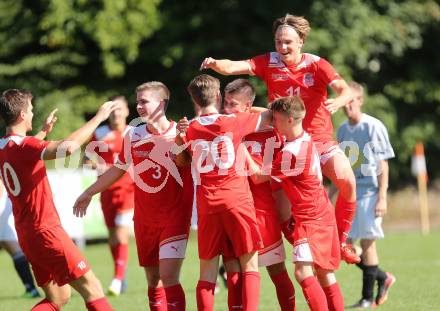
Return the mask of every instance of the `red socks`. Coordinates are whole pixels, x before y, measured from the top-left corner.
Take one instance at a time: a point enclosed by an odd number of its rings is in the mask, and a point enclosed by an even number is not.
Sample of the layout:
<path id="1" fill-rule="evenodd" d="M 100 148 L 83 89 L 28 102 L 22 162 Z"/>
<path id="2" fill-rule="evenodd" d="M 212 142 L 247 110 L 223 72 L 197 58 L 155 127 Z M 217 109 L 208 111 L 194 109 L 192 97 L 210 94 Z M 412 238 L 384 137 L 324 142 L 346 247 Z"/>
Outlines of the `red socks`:
<path id="1" fill-rule="evenodd" d="M 35 305 L 31 310 L 32 311 L 59 311 L 60 309 L 56 304 L 51 302 L 47 299 L 45 298 Z"/>
<path id="2" fill-rule="evenodd" d="M 339 194 L 336 202 L 335 209 L 335 215 L 337 224 L 339 239 L 341 244 L 345 243 L 347 239 L 355 213 L 356 209 L 356 201 L 352 202 L 348 202 Z"/>
<path id="3" fill-rule="evenodd" d="M 235 311 L 241 309 L 242 309 L 242 277 L 241 272 L 228 272 L 227 275 L 228 298 L 228 306 L 230 311 L 232 310 Z"/>
<path id="4" fill-rule="evenodd" d="M 331 285 L 323 288 L 325 294 L 327 298 L 327 300 L 329 311 L 343 311 L 344 309 L 344 301 L 341 290 L 338 283 L 335 283 Z"/>
<path id="5" fill-rule="evenodd" d="M 182 284 L 176 284 L 176 285 L 168 287 L 165 288 L 166 299 L 167 305 L 167 310 L 170 311 L 185 311 L 186 302 L 185 299 L 185 294 L 181 285 Z"/>
<path id="6" fill-rule="evenodd" d="M 155 288 L 149 287 L 148 290 L 148 295 L 150 310 L 153 311 L 167 311 L 167 306 L 166 293 L 164 288 L 163 287 Z"/>
<path id="7" fill-rule="evenodd" d="M 114 310 L 108 302 L 106 297 L 102 297 L 102 298 L 97 299 L 86 303 L 86 307 L 88 311 L 114 311 Z"/>
<path id="8" fill-rule="evenodd" d="M 260 273 L 255 271 L 251 271 L 247 272 L 242 272 L 242 291 L 243 311 L 257 311 L 259 302 L 260 284 Z"/>
<path id="9" fill-rule="evenodd" d="M 200 311 L 213 311 L 214 309 L 214 296 L 215 286 L 216 284 L 201 280 L 199 280 L 196 288 L 197 310 Z"/>
<path id="10" fill-rule="evenodd" d="M 293 284 L 288 275 L 286 270 L 276 275 L 270 275 L 271 279 L 275 286 L 278 300 L 282 311 L 292 311 L 296 310 L 295 299 L 295 292 Z"/>
<path id="11" fill-rule="evenodd" d="M 114 262 L 114 278 L 117 279 L 122 280 L 124 279 L 128 261 L 128 244 L 122 244 L 118 243 L 118 244 L 110 246 L 112 255 Z"/>
<path id="12" fill-rule="evenodd" d="M 327 300 L 324 292 L 318 280 L 315 276 L 310 276 L 303 280 L 300 284 L 302 288 L 304 296 L 308 304 L 311 311 L 328 311 Z"/>

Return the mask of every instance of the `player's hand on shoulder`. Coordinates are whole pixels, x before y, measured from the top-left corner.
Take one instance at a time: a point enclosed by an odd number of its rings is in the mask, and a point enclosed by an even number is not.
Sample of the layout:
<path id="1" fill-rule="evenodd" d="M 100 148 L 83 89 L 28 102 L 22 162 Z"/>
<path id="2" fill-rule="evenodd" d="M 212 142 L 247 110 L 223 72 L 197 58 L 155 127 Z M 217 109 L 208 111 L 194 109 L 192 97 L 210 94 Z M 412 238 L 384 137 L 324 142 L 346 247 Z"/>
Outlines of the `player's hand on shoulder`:
<path id="1" fill-rule="evenodd" d="M 92 197 L 86 190 L 79 196 L 75 203 L 73 207 L 73 214 L 78 217 L 82 217 L 86 215 L 87 208 L 91 201 Z"/>
<path id="2" fill-rule="evenodd" d="M 118 103 L 114 101 L 107 101 L 101 106 L 96 114 L 97 117 L 101 119 L 101 121 L 105 121 L 110 116 L 111 112 L 112 112 L 118 107 Z"/>
<path id="3" fill-rule="evenodd" d="M 187 118 L 185 117 L 181 119 L 180 119 L 177 124 L 176 127 L 179 133 L 185 133 L 189 126 L 189 122 Z"/>

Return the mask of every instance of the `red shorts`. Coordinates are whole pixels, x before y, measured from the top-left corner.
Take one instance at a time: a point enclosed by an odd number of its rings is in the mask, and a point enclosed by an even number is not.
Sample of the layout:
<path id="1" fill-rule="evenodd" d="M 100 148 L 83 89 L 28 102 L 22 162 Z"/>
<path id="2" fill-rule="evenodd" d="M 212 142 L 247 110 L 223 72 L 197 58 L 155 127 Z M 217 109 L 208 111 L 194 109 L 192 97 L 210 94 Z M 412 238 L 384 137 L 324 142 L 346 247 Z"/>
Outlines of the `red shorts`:
<path id="1" fill-rule="evenodd" d="M 53 280 L 58 286 L 62 286 L 79 278 L 90 270 L 89 265 L 84 257 L 61 226 L 56 226 L 41 232 L 27 232 L 23 234 L 19 234 L 19 241 L 25 255 L 28 260 L 31 264 L 38 286 L 42 286 Z"/>
<path id="2" fill-rule="evenodd" d="M 135 221 L 134 226 L 134 230 L 138 256 L 139 265 L 144 267 L 149 266 L 157 266 L 160 259 L 173 258 L 185 258 L 186 247 L 189 233 L 190 224 L 188 223 L 177 225 L 173 224 L 162 226 L 144 224 Z"/>
<path id="3" fill-rule="evenodd" d="M 132 211 L 134 207 L 134 191 L 133 187 L 127 187 L 117 187 L 113 189 L 107 190 L 102 192 L 100 197 L 101 205 L 106 225 L 109 228 L 113 228 L 117 225 L 115 221 L 118 215 Z"/>
<path id="4" fill-rule="evenodd" d="M 338 270 L 340 259 L 340 246 L 336 224 L 327 224 L 306 222 L 297 222 L 295 225 L 293 251 L 294 262 L 298 261 L 305 262 L 313 262 L 315 267 L 327 270 Z"/>
<path id="5" fill-rule="evenodd" d="M 214 214 L 205 214 L 199 215 L 198 224 L 198 244 L 199 258 L 205 260 L 211 259 L 221 254 L 227 258 L 240 256 L 261 249 L 262 245 L 262 241 L 256 220 L 255 211 L 252 207 L 234 207 L 234 208 Z"/>
<path id="6" fill-rule="evenodd" d="M 263 244 L 263 248 L 258 251 L 259 257 L 259 266 L 268 266 L 285 261 L 285 252 L 282 238 L 281 229 L 279 222 L 278 215 L 271 213 L 267 213 L 256 211 L 257 222 L 258 226 L 262 239 Z"/>

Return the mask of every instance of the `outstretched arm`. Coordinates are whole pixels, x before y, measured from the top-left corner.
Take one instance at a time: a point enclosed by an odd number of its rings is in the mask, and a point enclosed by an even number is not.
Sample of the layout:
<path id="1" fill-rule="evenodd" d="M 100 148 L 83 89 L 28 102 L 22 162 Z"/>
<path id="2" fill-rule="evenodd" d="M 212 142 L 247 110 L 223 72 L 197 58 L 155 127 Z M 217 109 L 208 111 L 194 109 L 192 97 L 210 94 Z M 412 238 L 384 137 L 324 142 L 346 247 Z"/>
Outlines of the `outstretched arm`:
<path id="1" fill-rule="evenodd" d="M 236 61 L 232 61 L 228 59 L 223 59 L 219 60 L 209 57 L 205 58 L 200 67 L 200 70 L 207 69 L 211 69 L 223 75 L 235 75 L 248 74 L 248 75 L 252 74 L 250 66 L 248 62 L 244 60 Z"/>
<path id="2" fill-rule="evenodd" d="M 83 126 L 71 134 L 63 140 L 50 142 L 46 148 L 43 154 L 43 160 L 49 160 L 66 157 L 74 152 L 84 143 L 89 140 L 93 133 L 100 123 L 106 120 L 109 116 L 111 112 L 117 108 L 117 103 L 110 101 L 103 104 L 98 111 L 94 117 Z"/>
<path id="3" fill-rule="evenodd" d="M 73 213 L 78 217 L 83 217 L 86 213 L 87 208 L 91 200 L 94 195 L 101 192 L 105 190 L 118 180 L 125 174 L 126 170 L 113 165 L 79 196 L 75 203 L 73 207 Z"/>
<path id="4" fill-rule="evenodd" d="M 340 79 L 342 80 L 338 80 L 331 84 L 332 89 L 338 94 L 338 96 L 334 98 L 326 100 L 325 104 L 328 111 L 333 114 L 334 113 L 340 108 L 344 107 L 345 106 L 353 100 L 352 92 L 351 92 L 350 88 L 345 81 L 345 80 Z"/>

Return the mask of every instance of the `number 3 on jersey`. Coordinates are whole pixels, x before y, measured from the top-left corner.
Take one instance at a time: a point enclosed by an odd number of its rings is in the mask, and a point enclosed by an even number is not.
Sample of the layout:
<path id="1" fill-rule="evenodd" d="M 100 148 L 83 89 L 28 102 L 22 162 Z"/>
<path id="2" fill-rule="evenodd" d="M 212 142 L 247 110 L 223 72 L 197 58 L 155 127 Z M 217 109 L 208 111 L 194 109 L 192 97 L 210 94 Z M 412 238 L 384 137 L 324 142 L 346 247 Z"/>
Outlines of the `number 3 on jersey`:
<path id="1" fill-rule="evenodd" d="M 0 172 L 0 173 L 5 185 L 13 196 L 18 196 L 21 190 L 21 187 L 16 173 L 12 166 L 7 162 L 4 162 L 3 166 Z M 12 181 L 12 185 L 11 186 L 10 181 Z"/>
<path id="2" fill-rule="evenodd" d="M 286 91 L 287 96 L 300 96 L 300 88 L 299 86 L 295 88 L 291 87 L 289 87 Z"/>

